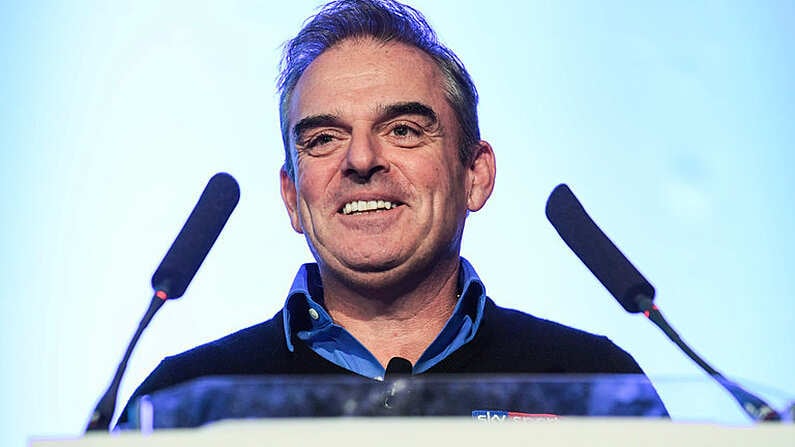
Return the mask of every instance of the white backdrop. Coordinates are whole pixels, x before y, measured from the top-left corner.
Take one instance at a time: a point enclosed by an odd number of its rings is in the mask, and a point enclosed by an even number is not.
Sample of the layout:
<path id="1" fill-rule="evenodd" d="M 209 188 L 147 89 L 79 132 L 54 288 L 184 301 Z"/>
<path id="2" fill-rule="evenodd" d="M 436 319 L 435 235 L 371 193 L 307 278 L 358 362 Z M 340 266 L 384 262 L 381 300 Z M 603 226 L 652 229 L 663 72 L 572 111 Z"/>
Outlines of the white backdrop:
<path id="1" fill-rule="evenodd" d="M 480 91 L 481 134 L 496 148 L 498 167 L 497 189 L 484 210 L 470 216 L 463 251 L 485 281 L 489 294 L 500 304 L 605 335 L 632 353 L 654 380 L 675 419 L 744 423 L 745 417 L 715 385 L 679 393 L 675 382 L 706 377 L 641 316 L 627 315 L 560 240 L 543 215 L 546 197 L 557 183 L 568 182 L 595 219 L 658 289 L 657 303 L 686 340 L 718 368 L 781 407 L 795 398 L 793 231 L 795 76 L 795 8 L 791 2 L 599 2 L 421 1 L 414 1 L 468 67 Z M 292 36 L 319 2 L 138 2 L 0 2 L 0 264 L 0 396 L 0 445 L 20 446 L 29 435 L 77 435 L 108 381 L 150 297 L 149 279 L 212 173 L 227 170 L 239 180 L 243 196 L 226 229 L 183 298 L 166 304 L 144 335 L 132 359 L 119 398 L 119 408 L 160 359 L 268 318 L 280 308 L 298 265 L 311 259 L 302 237 L 291 230 L 278 193 L 278 170 L 283 160 L 274 83 L 281 43 Z"/>

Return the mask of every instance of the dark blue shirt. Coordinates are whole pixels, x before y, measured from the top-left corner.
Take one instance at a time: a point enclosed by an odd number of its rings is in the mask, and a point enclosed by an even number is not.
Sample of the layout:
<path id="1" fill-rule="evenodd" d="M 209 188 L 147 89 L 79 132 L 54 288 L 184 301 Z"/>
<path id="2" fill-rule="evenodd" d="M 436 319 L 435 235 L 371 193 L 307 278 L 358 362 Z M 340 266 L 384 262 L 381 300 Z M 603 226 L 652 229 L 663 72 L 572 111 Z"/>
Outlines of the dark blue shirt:
<path id="1" fill-rule="evenodd" d="M 317 264 L 311 263 L 302 266 L 297 273 L 285 304 L 283 315 L 284 328 L 288 349 L 293 352 L 292 335 L 301 340 L 320 356 L 333 363 L 360 375 L 382 381 L 385 372 L 384 368 L 371 352 L 343 327 L 335 324 L 323 306 L 323 291 Z M 420 357 L 413 367 L 413 374 L 419 374 L 424 372 L 473 339 L 476 334 L 481 321 L 486 300 L 485 288 L 471 264 L 461 257 L 458 284 L 460 295 L 452 314 L 441 331 Z"/>

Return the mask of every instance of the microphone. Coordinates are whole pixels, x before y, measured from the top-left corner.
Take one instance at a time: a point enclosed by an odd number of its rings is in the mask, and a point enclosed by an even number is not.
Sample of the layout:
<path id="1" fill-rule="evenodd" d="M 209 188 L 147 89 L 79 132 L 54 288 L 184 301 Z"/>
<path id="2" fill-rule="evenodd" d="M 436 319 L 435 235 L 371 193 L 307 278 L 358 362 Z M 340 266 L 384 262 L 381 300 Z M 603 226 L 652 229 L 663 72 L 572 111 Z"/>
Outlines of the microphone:
<path id="1" fill-rule="evenodd" d="M 742 408 L 754 421 L 774 421 L 781 420 L 781 415 L 761 399 L 725 377 L 694 352 L 681 338 L 665 319 L 653 301 L 656 290 L 650 284 L 593 221 L 567 185 L 559 184 L 552 192 L 546 204 L 546 214 L 548 219 L 564 241 L 621 305 L 627 312 L 634 313 L 643 312 L 646 317 L 654 323 L 687 355 L 732 395 Z"/>
<path id="2" fill-rule="evenodd" d="M 401 357 L 392 357 L 388 363 L 384 375 L 384 380 L 387 386 L 387 390 L 384 400 L 384 408 L 393 411 L 397 411 L 401 408 L 405 407 L 409 401 L 410 395 L 409 385 L 407 380 L 413 372 L 413 367 L 410 361 Z M 400 392 L 401 398 L 397 398 Z"/>
<path id="3" fill-rule="evenodd" d="M 239 200 L 239 187 L 235 179 L 227 173 L 217 173 L 210 179 L 193 210 L 152 277 L 151 283 L 155 291 L 163 291 L 168 299 L 175 299 L 181 297 L 216 240 Z"/>
<path id="4" fill-rule="evenodd" d="M 400 357 L 394 357 L 390 359 L 387 365 L 384 376 L 385 380 L 391 378 L 395 378 L 400 376 L 412 374 L 413 367 L 410 361 L 404 358 Z"/>
<path id="5" fill-rule="evenodd" d="M 131 340 L 108 388 L 97 404 L 86 427 L 86 431 L 108 431 L 115 410 L 117 395 L 121 380 L 132 352 L 142 333 L 166 299 L 175 299 L 181 297 L 223 228 L 239 200 L 239 187 L 234 178 L 226 173 L 218 173 L 210 179 L 192 212 L 152 277 L 152 283 L 155 293 Z"/>
<path id="6" fill-rule="evenodd" d="M 655 293 L 654 288 L 601 230 L 589 216 L 567 185 L 561 184 L 554 189 L 546 204 L 546 216 L 563 240 L 586 266 L 619 302 L 627 312 L 638 313 L 642 310 L 636 300 L 640 294 L 653 300 Z"/>

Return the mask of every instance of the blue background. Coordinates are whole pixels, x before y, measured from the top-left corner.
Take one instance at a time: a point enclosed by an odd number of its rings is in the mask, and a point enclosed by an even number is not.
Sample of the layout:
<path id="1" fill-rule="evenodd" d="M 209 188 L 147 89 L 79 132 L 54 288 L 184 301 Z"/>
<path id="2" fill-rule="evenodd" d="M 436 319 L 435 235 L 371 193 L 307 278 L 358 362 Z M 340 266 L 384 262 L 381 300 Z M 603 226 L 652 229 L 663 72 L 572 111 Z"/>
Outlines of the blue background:
<path id="1" fill-rule="evenodd" d="M 626 314 L 570 252 L 544 218 L 544 203 L 555 184 L 568 182 L 594 218 L 658 289 L 657 303 L 684 338 L 718 368 L 781 407 L 795 398 L 795 307 L 793 177 L 795 131 L 795 5 L 789 1 L 544 2 L 414 1 L 469 69 L 481 93 L 481 133 L 495 148 L 499 167 L 495 193 L 483 211 L 470 215 L 463 250 L 498 303 L 605 335 L 632 353 L 654 380 L 675 420 L 747 423 L 735 404 L 641 316 Z M 261 1 L 0 2 L 0 283 L 0 445 L 20 446 L 27 437 L 77 435 L 110 377 L 150 297 L 149 279 L 211 174 L 222 170 L 234 174 L 243 188 L 240 205 L 183 299 L 166 304 L 135 351 L 120 393 L 119 407 L 161 358 L 270 317 L 280 308 L 298 265 L 311 259 L 302 237 L 291 230 L 278 193 L 278 172 L 282 159 L 274 84 L 281 43 L 292 36 L 319 1 L 265 3 Z"/>

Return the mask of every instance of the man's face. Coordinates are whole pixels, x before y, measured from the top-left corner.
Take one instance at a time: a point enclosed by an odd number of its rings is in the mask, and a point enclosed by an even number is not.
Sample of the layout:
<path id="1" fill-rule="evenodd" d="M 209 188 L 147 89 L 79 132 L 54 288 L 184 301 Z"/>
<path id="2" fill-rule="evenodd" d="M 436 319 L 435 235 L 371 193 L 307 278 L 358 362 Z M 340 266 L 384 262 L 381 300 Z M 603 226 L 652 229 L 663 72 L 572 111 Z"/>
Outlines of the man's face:
<path id="1" fill-rule="evenodd" d="M 459 129 L 454 112 L 445 99 L 441 75 L 430 57 L 418 49 L 398 43 L 379 43 L 367 39 L 345 41 L 321 54 L 301 76 L 288 105 L 289 132 L 294 149 L 295 182 L 282 172 L 282 193 L 294 229 L 304 235 L 323 272 L 332 274 L 346 282 L 371 287 L 387 286 L 427 272 L 439 261 L 457 259 L 467 209 L 479 209 L 484 202 L 471 203 L 472 170 L 461 163 L 458 153 Z"/>

